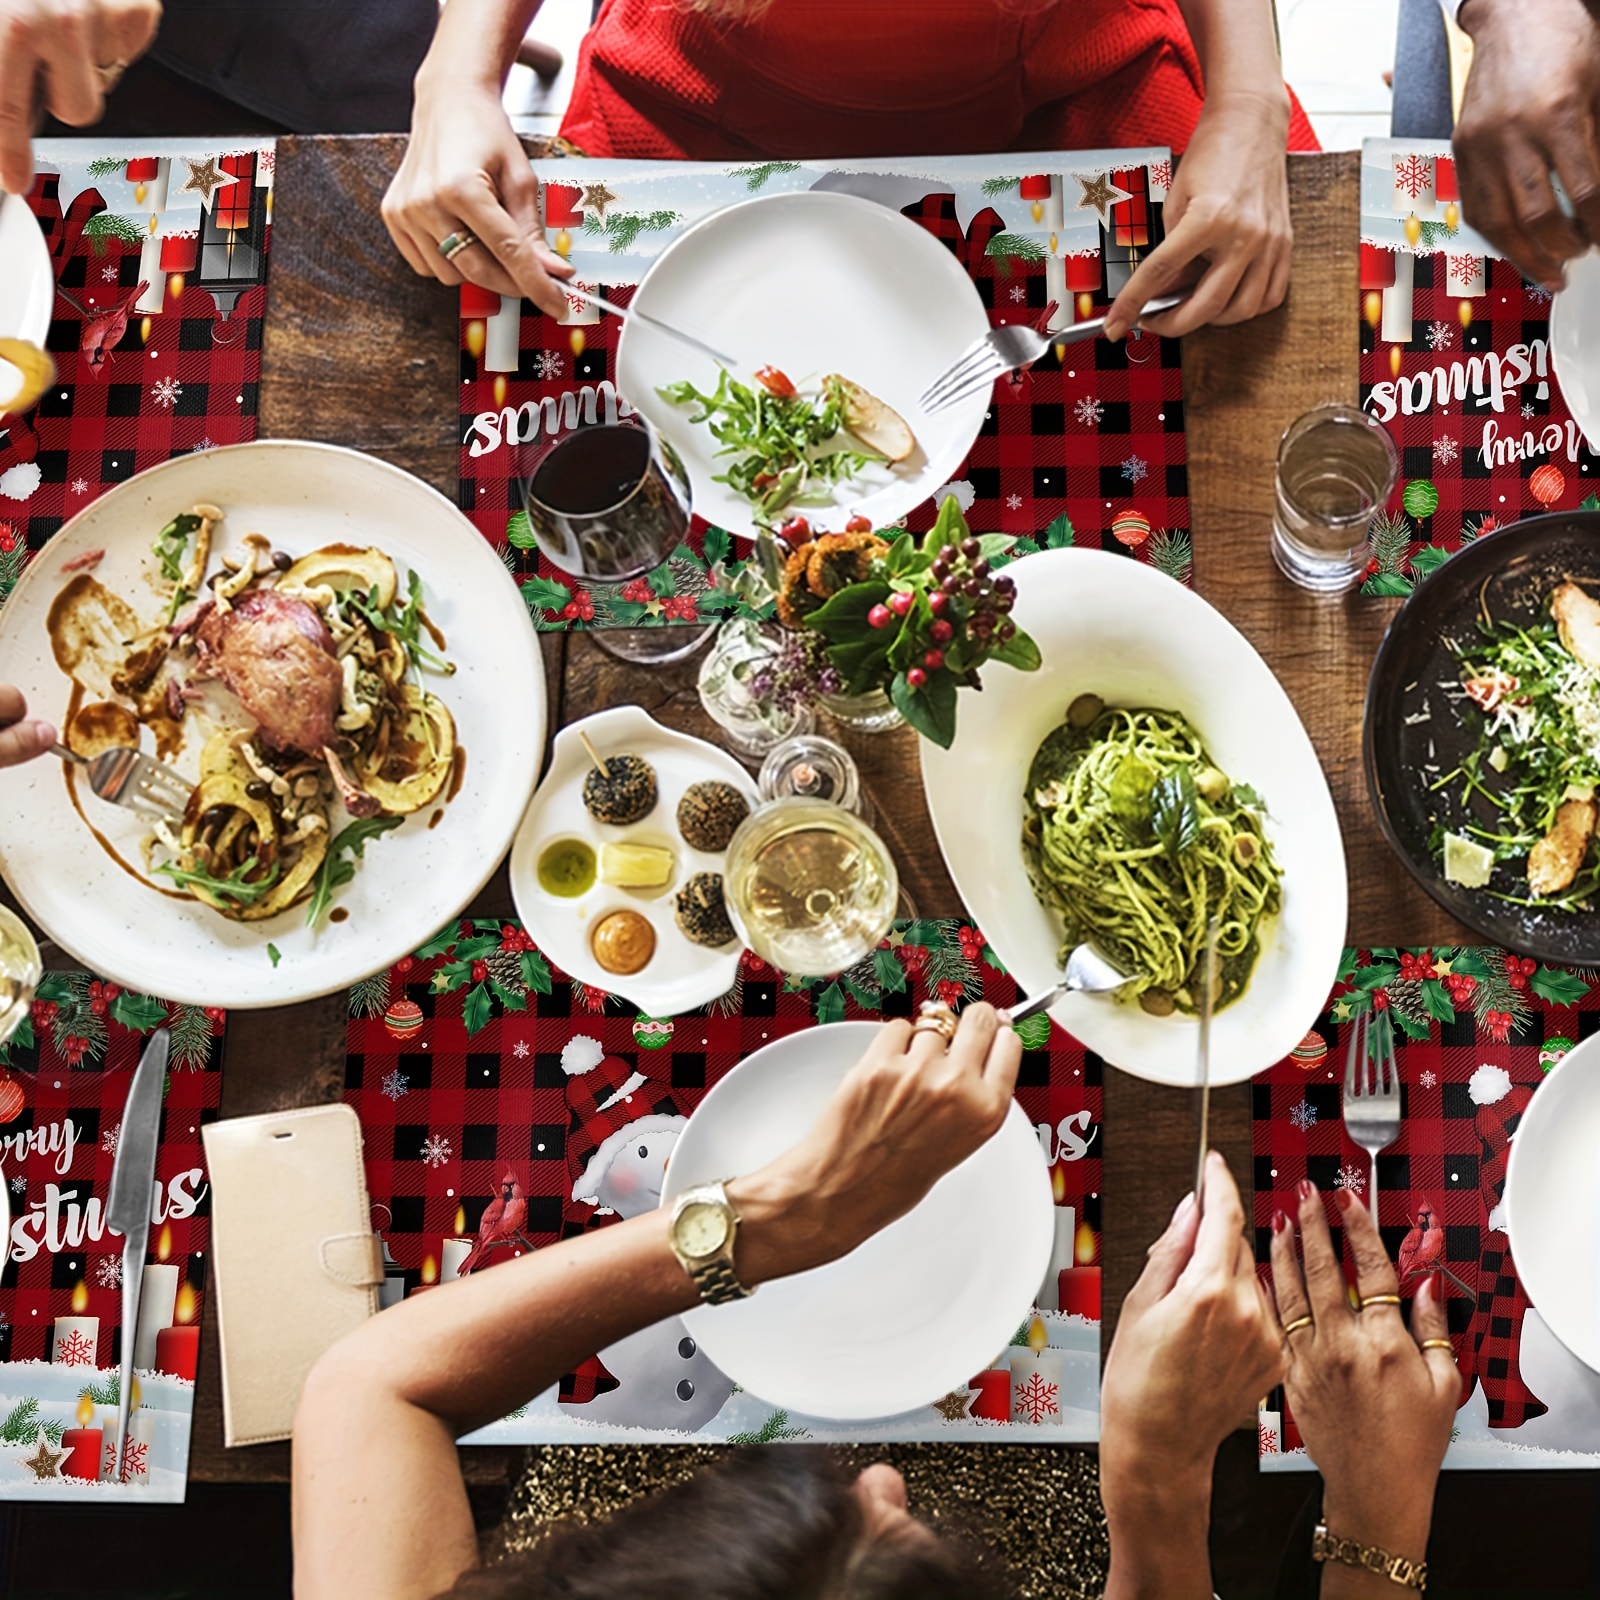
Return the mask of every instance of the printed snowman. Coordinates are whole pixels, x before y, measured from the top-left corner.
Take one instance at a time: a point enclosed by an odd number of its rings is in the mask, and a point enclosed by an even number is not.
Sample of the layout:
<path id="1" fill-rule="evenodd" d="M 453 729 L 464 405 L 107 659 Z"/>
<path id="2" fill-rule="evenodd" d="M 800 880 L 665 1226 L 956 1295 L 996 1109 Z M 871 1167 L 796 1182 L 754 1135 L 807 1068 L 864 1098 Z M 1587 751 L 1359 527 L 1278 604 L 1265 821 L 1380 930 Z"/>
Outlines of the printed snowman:
<path id="1" fill-rule="evenodd" d="M 645 1214 L 659 1206 L 667 1162 L 687 1119 L 673 1090 L 606 1056 L 598 1040 L 582 1035 L 572 1038 L 562 1051 L 570 1116 L 566 1147 L 572 1182 L 571 1199 L 625 1219 Z M 674 1316 L 637 1332 L 599 1352 L 599 1360 L 618 1386 L 573 1407 L 587 1421 L 643 1428 L 696 1432 L 714 1419 L 733 1392 L 734 1384 L 702 1354 L 680 1318 Z"/>

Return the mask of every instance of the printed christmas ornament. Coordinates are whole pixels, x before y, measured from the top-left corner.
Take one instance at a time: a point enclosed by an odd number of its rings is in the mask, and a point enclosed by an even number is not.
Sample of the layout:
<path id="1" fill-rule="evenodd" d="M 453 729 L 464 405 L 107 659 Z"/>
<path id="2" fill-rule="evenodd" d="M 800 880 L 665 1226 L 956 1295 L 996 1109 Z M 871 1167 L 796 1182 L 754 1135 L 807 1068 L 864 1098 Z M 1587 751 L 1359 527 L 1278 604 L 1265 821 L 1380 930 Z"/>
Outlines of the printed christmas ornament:
<path id="1" fill-rule="evenodd" d="M 1574 1041 L 1565 1037 L 1557 1036 L 1546 1040 L 1540 1048 L 1538 1058 L 1541 1070 L 1546 1073 L 1552 1070 L 1574 1046 Z"/>
<path id="2" fill-rule="evenodd" d="M 1151 525 L 1148 518 L 1136 509 L 1130 508 L 1116 515 L 1111 525 L 1111 532 L 1118 541 L 1130 549 L 1137 549 L 1147 541 L 1151 533 Z"/>
<path id="3" fill-rule="evenodd" d="M 422 1009 L 417 1003 L 408 999 L 400 999 L 391 1004 L 386 1010 L 383 1020 L 386 1032 L 395 1039 L 403 1041 L 413 1037 L 422 1027 L 424 1020 Z"/>
<path id="4" fill-rule="evenodd" d="M 1528 488 L 1534 499 L 1547 509 L 1560 499 L 1565 489 L 1565 480 L 1560 470 L 1552 464 L 1546 463 L 1537 467 L 1529 477 Z"/>
<path id="5" fill-rule="evenodd" d="M 22 1085 L 7 1072 L 0 1072 L 0 1124 L 11 1121 L 23 1108 L 26 1098 Z"/>
<path id="6" fill-rule="evenodd" d="M 1308 1032 L 1290 1054 L 1290 1060 L 1303 1071 L 1308 1072 L 1314 1071 L 1325 1062 L 1328 1052 L 1327 1043 L 1319 1032 L 1313 1030 Z"/>
<path id="7" fill-rule="evenodd" d="M 675 1023 L 670 1019 L 652 1018 L 640 1013 L 633 1025 L 633 1035 L 636 1045 L 642 1050 L 659 1050 L 669 1045 L 675 1030 Z"/>
<path id="8" fill-rule="evenodd" d="M 1402 493 L 1402 505 L 1407 514 L 1419 520 L 1429 517 L 1437 510 L 1439 503 L 1439 493 L 1434 484 L 1426 479 L 1416 479 L 1407 483 Z"/>

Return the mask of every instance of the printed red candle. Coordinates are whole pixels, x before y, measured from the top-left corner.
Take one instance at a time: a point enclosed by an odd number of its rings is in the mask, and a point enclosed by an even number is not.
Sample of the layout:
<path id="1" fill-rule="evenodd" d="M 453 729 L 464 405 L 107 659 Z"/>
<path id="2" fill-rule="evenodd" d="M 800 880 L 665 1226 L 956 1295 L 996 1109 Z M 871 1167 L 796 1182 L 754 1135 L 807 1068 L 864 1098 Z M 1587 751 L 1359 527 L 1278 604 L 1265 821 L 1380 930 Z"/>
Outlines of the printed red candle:
<path id="1" fill-rule="evenodd" d="M 159 264 L 162 271 L 168 273 L 187 273 L 194 270 L 198 257 L 198 234 L 194 232 L 178 232 L 162 237 L 161 242 Z"/>
<path id="2" fill-rule="evenodd" d="M 1102 263 L 1099 251 L 1067 255 L 1063 260 L 1066 288 L 1074 294 L 1083 292 L 1092 293 L 1100 289 L 1102 281 Z"/>
<path id="3" fill-rule="evenodd" d="M 1377 245 L 1361 243 L 1359 258 L 1359 285 L 1362 290 L 1381 290 L 1394 287 L 1396 279 L 1396 253 Z"/>
<path id="4" fill-rule="evenodd" d="M 158 1331 L 156 1342 L 156 1371 L 190 1381 L 196 1378 L 199 1340 L 199 1326 L 194 1324 L 185 1325 L 179 1324 Z"/>
<path id="5" fill-rule="evenodd" d="M 490 291 L 469 282 L 461 285 L 460 318 L 466 320 L 496 316 L 502 310 L 502 297 L 498 292 Z"/>
<path id="6" fill-rule="evenodd" d="M 581 224 L 583 219 L 580 205 L 581 191 L 578 186 L 563 185 L 547 182 L 544 187 L 546 213 L 545 218 L 547 226 L 558 227 L 568 227 Z"/>
<path id="7" fill-rule="evenodd" d="M 128 181 L 134 183 L 146 183 L 154 181 L 159 176 L 159 159 L 155 157 L 130 159 L 125 165 L 125 173 Z"/>
<path id="8" fill-rule="evenodd" d="M 969 1416 L 1005 1422 L 1009 1421 L 1011 1412 L 1011 1376 L 1008 1368 L 985 1370 L 971 1379 L 969 1387 L 976 1391 L 976 1396 L 968 1406 Z"/>
<path id="9" fill-rule="evenodd" d="M 62 1476 L 98 1482 L 104 1440 L 102 1428 L 77 1428 L 65 1430 L 62 1437 L 62 1448 L 67 1454 L 59 1469 Z"/>
<path id="10" fill-rule="evenodd" d="M 1460 198 L 1454 161 L 1451 157 L 1440 156 L 1435 158 L 1435 194 L 1438 202 L 1456 201 Z"/>
<path id="11" fill-rule="evenodd" d="M 1097 1266 L 1076 1266 L 1060 1271 L 1058 1279 L 1061 1312 L 1098 1321 L 1101 1313 L 1101 1269 Z"/>

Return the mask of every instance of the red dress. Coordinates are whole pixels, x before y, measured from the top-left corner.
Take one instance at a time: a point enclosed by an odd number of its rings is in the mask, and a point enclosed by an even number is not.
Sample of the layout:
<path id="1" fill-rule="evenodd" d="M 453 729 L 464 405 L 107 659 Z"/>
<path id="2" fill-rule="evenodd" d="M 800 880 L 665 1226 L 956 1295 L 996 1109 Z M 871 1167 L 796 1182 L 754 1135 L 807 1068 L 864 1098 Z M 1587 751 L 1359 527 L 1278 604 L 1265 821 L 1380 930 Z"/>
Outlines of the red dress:
<path id="1" fill-rule="evenodd" d="M 1175 0 L 820 0 L 776 0 L 748 22 L 709 16 L 677 0 L 607 0 L 580 53 L 575 90 L 561 133 L 587 155 L 623 158 L 839 158 L 1003 150 L 1071 150 L 1156 145 L 1185 149 L 1202 107 L 1200 64 Z M 1318 149 L 1307 117 L 1292 93 L 1288 148 Z"/>

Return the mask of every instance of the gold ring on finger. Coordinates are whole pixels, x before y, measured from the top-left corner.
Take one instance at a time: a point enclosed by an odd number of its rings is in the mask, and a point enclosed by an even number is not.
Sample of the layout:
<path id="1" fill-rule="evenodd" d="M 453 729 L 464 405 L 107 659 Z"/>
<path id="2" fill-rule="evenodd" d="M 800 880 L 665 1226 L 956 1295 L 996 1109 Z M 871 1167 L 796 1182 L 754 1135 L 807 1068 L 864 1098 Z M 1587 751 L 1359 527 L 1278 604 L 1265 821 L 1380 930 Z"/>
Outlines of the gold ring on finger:
<path id="1" fill-rule="evenodd" d="M 957 1019 L 952 1009 L 942 1001 L 924 1001 L 919 1008 L 919 1014 L 912 1026 L 913 1033 L 924 1031 L 938 1032 L 947 1042 L 954 1039 L 958 1026 Z"/>
<path id="2" fill-rule="evenodd" d="M 471 231 L 463 227 L 455 231 L 438 241 L 438 248 L 445 261 L 451 261 L 456 256 L 479 242 Z"/>
<path id="3" fill-rule="evenodd" d="M 1315 1318 L 1308 1314 L 1295 1319 L 1284 1327 L 1283 1331 L 1285 1338 L 1294 1333 L 1308 1327 L 1314 1326 Z"/>
<path id="4" fill-rule="evenodd" d="M 1454 1358 L 1454 1350 L 1453 1341 L 1448 1338 L 1432 1338 L 1421 1341 L 1420 1350 L 1439 1349 L 1449 1351 Z"/>
<path id="5" fill-rule="evenodd" d="M 1364 1311 L 1370 1306 L 1388 1305 L 1399 1306 L 1404 1303 L 1402 1297 L 1397 1294 L 1380 1294 L 1371 1296 L 1359 1297 L 1358 1302 L 1358 1309 Z"/>

